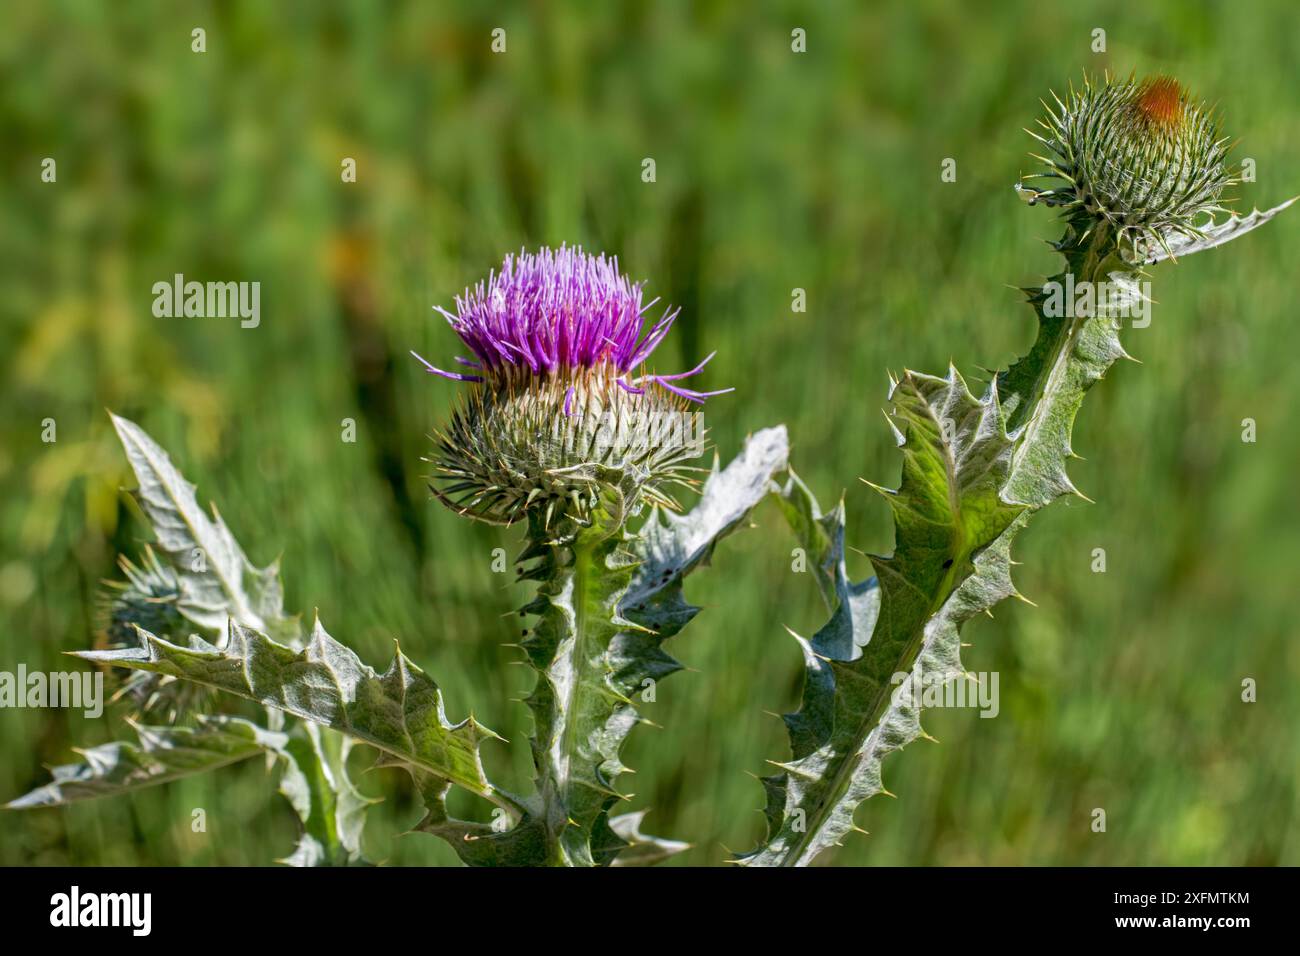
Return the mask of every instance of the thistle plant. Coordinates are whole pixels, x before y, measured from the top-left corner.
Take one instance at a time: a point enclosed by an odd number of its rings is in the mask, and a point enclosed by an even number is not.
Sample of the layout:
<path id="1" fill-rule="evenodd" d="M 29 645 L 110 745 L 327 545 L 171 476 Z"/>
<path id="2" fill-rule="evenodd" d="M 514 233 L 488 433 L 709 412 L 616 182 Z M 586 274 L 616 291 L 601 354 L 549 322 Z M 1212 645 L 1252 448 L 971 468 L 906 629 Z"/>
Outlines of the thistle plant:
<path id="1" fill-rule="evenodd" d="M 131 718 L 137 738 L 84 751 L 84 762 L 54 768 L 54 781 L 10 803 L 11 808 L 58 805 L 158 784 L 264 753 L 281 769 L 281 788 L 303 820 L 303 839 L 286 862 L 309 865 L 364 863 L 360 837 L 369 803 L 348 777 L 348 751 L 358 741 L 380 752 L 376 765 L 405 768 L 427 804 L 416 830 L 444 837 L 470 865 L 646 865 L 686 847 L 640 832 L 645 810 L 617 813 L 620 744 L 639 720 L 633 700 L 681 666 L 660 647 L 698 614 L 682 593 L 683 578 L 708 561 L 718 540 L 738 527 L 773 487 L 772 476 L 787 465 L 785 428 L 760 430 L 727 468 L 693 469 L 705 446 L 698 415 L 687 410 L 714 395 L 677 384 L 702 369 L 658 375 L 643 366 L 677 318 L 675 310 L 648 324 L 640 287 L 620 275 L 615 261 L 565 249 L 507 259 L 501 272 L 457 300 L 457 314 L 444 313 L 476 358 L 462 360 L 463 373 L 429 370 L 467 383 L 470 389 L 435 442 L 433 495 L 462 515 L 497 524 L 523 523 L 526 543 L 518 561 L 520 578 L 536 585 L 536 596 L 520 612 L 536 619 L 520 647 L 538 678 L 528 702 L 536 723 L 530 743 L 536 771 L 534 792 L 516 794 L 486 779 L 479 748 L 500 738 L 471 717 L 450 722 L 439 686 L 399 649 L 386 671 L 378 674 L 315 621 L 309 632 L 284 612 L 277 567 L 255 568 L 216 513 L 210 518 L 164 451 L 131 421 L 112 419 L 139 484 L 136 496 L 158 539 L 139 566 L 123 563 L 126 580 L 109 587 L 106 612 L 111 638 L 128 646 L 80 653 L 86 659 L 131 670 L 128 699 L 150 701 L 194 685 L 255 701 L 268 709 L 265 723 L 174 706 L 157 725 Z M 481 798 L 493 811 L 491 823 L 454 819 L 445 803 L 453 785 Z M 682 511 L 672 488 L 697 500 Z"/>
<path id="2" fill-rule="evenodd" d="M 657 302 L 642 302 L 642 287 L 619 274 L 617 261 L 565 248 L 506 258 L 501 271 L 456 299 L 457 313 L 442 312 L 474 357 L 460 361 L 470 372 L 449 372 L 425 362 L 429 372 L 470 383 L 470 391 L 436 440 L 432 491 L 458 513 L 495 523 L 527 522 L 527 544 L 519 559 L 519 577 L 537 583 L 537 596 L 520 610 L 533 622 L 520 645 L 538 680 L 527 700 L 535 721 L 531 744 L 537 794 L 508 834 L 480 833 L 466 861 L 591 865 L 611 862 L 626 841 L 612 824 L 610 812 L 619 801 L 620 746 L 637 720 L 634 698 L 680 667 L 660 646 L 696 613 L 681 599 L 679 577 L 762 497 L 770 473 L 785 462 L 784 436 L 778 432 L 762 435 L 755 476 L 738 496 L 724 488 L 728 476 L 713 475 L 692 520 L 670 517 L 679 507 L 669 488 L 692 485 L 688 462 L 703 452 L 699 417 L 685 409 L 723 391 L 699 392 L 675 383 L 700 372 L 712 354 L 690 371 L 659 375 L 644 368 L 679 314 L 669 308 L 652 324 L 646 314 Z M 654 510 L 639 536 L 628 533 L 628 522 L 648 504 Z"/>
<path id="3" fill-rule="evenodd" d="M 1028 353 L 974 394 L 953 366 L 942 377 L 906 371 L 891 381 L 889 418 L 903 456 L 902 480 L 896 491 L 875 487 L 894 511 L 895 549 L 889 557 L 871 556 L 875 577 L 850 583 L 844 566 L 844 505 L 825 515 L 803 483 L 791 479 L 781 493 L 793 526 L 819 562 L 824 593 L 833 610 L 829 622 L 810 640 L 800 639 L 806 670 L 802 707 L 785 717 L 793 755 L 766 779 L 768 839 L 737 862 L 761 866 L 802 866 L 858 828 L 853 815 L 862 802 L 883 790 L 882 758 L 924 734 L 920 722 L 920 683 L 964 679 L 959 629 L 968 619 L 1019 593 L 1011 580 L 1011 543 L 1035 511 L 1066 495 L 1080 495 L 1067 474 L 1073 422 L 1086 392 L 1126 353 L 1119 339 L 1122 321 L 1140 303 L 1147 265 L 1214 247 L 1254 229 L 1288 206 L 1215 221 L 1223 190 L 1234 182 L 1216 119 L 1170 78 L 1114 80 L 1108 77 L 1057 98 L 1031 134 L 1043 150 L 1032 155 L 1044 165 L 1016 187 L 1025 199 L 1060 210 L 1064 235 L 1051 245 L 1064 257 L 1063 271 L 1042 288 L 1024 290 L 1039 319 L 1038 335 Z M 1081 307 L 1060 315 L 1055 291 L 1066 286 L 1088 290 Z M 893 674 L 909 675 L 895 687 Z"/>
<path id="4" fill-rule="evenodd" d="M 923 681 L 961 679 L 960 627 L 1017 592 L 1010 575 L 1012 541 L 1036 511 L 1076 490 L 1067 473 L 1073 422 L 1086 392 L 1125 352 L 1119 337 L 1123 318 L 1145 300 L 1146 267 L 1222 244 L 1257 227 L 1288 205 L 1243 216 L 1227 212 L 1221 195 L 1234 182 L 1217 119 L 1170 78 L 1106 80 L 1055 98 L 1033 135 L 1042 167 L 1015 187 L 1028 202 L 1060 211 L 1062 271 L 1026 295 L 1038 318 L 1038 336 L 1026 355 L 974 393 L 953 366 L 942 377 L 907 371 L 891 379 L 889 418 L 904 460 L 898 489 L 875 488 L 893 509 L 896 545 L 890 556 L 871 556 L 875 577 L 854 583 L 846 571 L 844 502 L 828 513 L 790 467 L 784 427 L 754 433 L 733 462 L 696 479 L 704 434 L 698 408 L 724 390 L 698 391 L 680 383 L 702 372 L 712 355 L 686 372 L 658 373 L 647 367 L 679 313 L 654 308 L 612 260 L 565 247 L 514 256 L 442 314 L 470 352 L 452 372 L 416 356 L 430 372 L 466 386 L 428 457 L 432 495 L 460 516 L 523 529 L 517 573 L 536 593 L 519 611 L 529 622 L 518 648 L 537 676 L 531 695 L 533 786 L 518 792 L 487 779 L 479 750 L 501 740 L 472 717 L 449 721 L 441 687 L 399 649 L 385 672 L 374 671 L 315 621 L 309 630 L 284 610 L 277 566 L 255 567 L 219 516 L 200 510 L 194 490 L 142 428 L 113 417 L 158 543 L 105 594 L 107 649 L 79 653 L 85 659 L 134 672 L 123 687 L 136 737 L 83 751 L 84 761 L 54 768 L 52 782 L 8 804 L 18 808 L 57 805 L 155 785 L 262 754 L 281 771 L 281 787 L 304 825 L 290 864 L 366 863 L 361 836 L 370 802 L 349 779 L 349 751 L 357 743 L 378 752 L 377 764 L 406 769 L 426 806 L 416 830 L 443 837 L 468 865 L 636 865 L 658 862 L 685 844 L 645 835 L 619 786 L 622 743 L 638 721 L 637 698 L 680 667 L 662 646 L 696 618 L 682 583 L 764 498 L 772 498 L 813 561 L 830 620 L 810 639 L 798 638 L 806 666 L 801 708 L 785 717 L 792 753 L 766 779 L 768 838 L 735 862 L 752 866 L 803 866 L 856 829 L 855 810 L 883 788 L 882 759 L 922 735 L 918 688 Z M 453 786 L 478 797 L 493 821 L 454 819 L 446 803 Z M 221 706 L 237 696 L 266 708 L 262 723 L 233 715 Z M 1088 290 L 1080 308 L 1057 309 L 1062 286 Z"/>

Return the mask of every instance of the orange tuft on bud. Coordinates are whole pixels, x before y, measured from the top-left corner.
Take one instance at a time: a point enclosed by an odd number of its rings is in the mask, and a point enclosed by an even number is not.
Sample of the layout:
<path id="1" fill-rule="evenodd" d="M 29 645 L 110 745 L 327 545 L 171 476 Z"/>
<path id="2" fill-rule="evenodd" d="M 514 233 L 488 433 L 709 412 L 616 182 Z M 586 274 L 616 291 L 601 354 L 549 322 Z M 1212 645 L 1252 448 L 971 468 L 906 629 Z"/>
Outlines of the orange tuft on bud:
<path id="1" fill-rule="evenodd" d="M 1184 93 L 1178 81 L 1169 76 L 1159 76 L 1145 81 L 1142 86 L 1142 90 L 1135 104 L 1137 111 L 1150 123 L 1163 129 L 1172 130 L 1182 121 L 1184 109 Z"/>

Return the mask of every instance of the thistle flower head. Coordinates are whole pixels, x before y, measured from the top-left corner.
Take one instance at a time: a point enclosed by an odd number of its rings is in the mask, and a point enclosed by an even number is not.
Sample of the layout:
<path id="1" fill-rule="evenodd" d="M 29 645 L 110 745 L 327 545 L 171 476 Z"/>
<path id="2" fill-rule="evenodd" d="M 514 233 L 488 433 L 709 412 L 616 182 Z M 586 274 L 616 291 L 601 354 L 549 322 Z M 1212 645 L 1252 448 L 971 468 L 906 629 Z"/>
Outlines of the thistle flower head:
<path id="1" fill-rule="evenodd" d="M 633 510 L 646 502 L 675 508 L 668 485 L 691 484 L 687 462 L 704 451 L 699 416 L 689 409 L 724 391 L 697 391 L 678 383 L 702 371 L 712 355 L 687 372 L 655 374 L 644 365 L 671 329 L 679 310 L 665 309 L 656 321 L 647 316 L 658 300 L 643 303 L 642 286 L 619 273 L 617 259 L 586 254 L 578 247 L 507 256 L 500 270 L 456 298 L 455 313 L 438 308 L 472 355 L 457 360 L 465 371 L 447 371 L 415 356 L 429 372 L 470 384 L 448 426 L 437 437 L 433 493 L 455 510 L 486 521 L 509 523 L 535 511 L 549 523 L 557 514 L 583 519 L 611 489 Z"/>
<path id="2" fill-rule="evenodd" d="M 1035 155 L 1047 168 L 1024 178 L 1055 180 L 1049 189 L 1022 188 L 1032 202 L 1042 201 L 1111 226 L 1118 244 L 1138 257 L 1157 245 L 1165 247 L 1170 234 L 1200 237 L 1207 218 L 1224 209 L 1218 202 L 1224 188 L 1233 183 L 1226 160 L 1228 142 L 1220 136 L 1217 118 L 1170 77 L 1158 76 L 1139 81 L 1106 79 L 1098 85 L 1086 80 L 1080 90 L 1072 89 L 1064 102 L 1058 97 L 1039 124 L 1045 134 L 1030 133 L 1049 150 L 1047 155 Z"/>

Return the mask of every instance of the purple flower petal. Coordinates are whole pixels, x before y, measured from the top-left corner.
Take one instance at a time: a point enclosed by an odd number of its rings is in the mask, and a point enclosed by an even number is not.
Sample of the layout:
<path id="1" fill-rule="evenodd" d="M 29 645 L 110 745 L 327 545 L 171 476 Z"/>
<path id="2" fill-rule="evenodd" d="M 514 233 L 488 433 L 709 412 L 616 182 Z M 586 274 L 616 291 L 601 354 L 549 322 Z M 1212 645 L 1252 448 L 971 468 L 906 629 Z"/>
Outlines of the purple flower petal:
<path id="1" fill-rule="evenodd" d="M 623 376 L 644 364 L 668 334 L 680 311 L 667 307 L 657 321 L 647 315 L 659 298 L 643 303 L 642 283 L 634 283 L 619 272 L 618 258 L 586 254 L 580 247 L 561 246 L 559 250 L 544 248 L 533 254 L 523 250 L 505 257 L 500 269 L 455 297 L 455 313 L 435 306 L 464 342 L 474 358 L 456 360 L 484 373 L 478 377 L 443 371 L 420 359 L 429 371 L 453 379 L 483 382 L 512 369 L 525 368 L 538 376 L 567 370 L 611 366 L 619 375 L 618 384 L 632 394 L 643 394 L 639 379 L 627 381 Z M 699 373 L 712 355 L 691 371 L 664 376 L 642 376 L 694 402 L 719 392 L 701 392 L 671 387 L 666 383 Z M 566 414 L 572 398 L 566 395 Z"/>
<path id="2" fill-rule="evenodd" d="M 650 380 L 664 389 L 690 401 L 702 404 L 706 398 L 734 391 L 734 387 L 708 392 L 701 392 L 676 386 L 667 381 L 663 377 L 651 376 Z"/>
<path id="3" fill-rule="evenodd" d="M 653 377 L 660 382 L 677 380 L 698 374 L 705 366 L 717 353 L 715 351 L 708 356 L 693 369 L 689 371 L 667 375 L 659 375 Z"/>
<path id="4" fill-rule="evenodd" d="M 451 379 L 460 381 L 479 382 L 484 381 L 483 377 L 451 372 L 437 368 L 413 351 L 409 352 L 419 361 L 423 364 L 428 372 L 442 376 Z"/>

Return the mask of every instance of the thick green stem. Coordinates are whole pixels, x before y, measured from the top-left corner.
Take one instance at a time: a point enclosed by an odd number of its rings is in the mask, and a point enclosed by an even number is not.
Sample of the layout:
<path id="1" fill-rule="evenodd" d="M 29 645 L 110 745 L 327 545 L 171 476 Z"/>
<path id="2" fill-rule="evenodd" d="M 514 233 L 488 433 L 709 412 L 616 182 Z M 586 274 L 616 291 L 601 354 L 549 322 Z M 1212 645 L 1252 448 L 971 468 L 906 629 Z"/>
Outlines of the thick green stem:
<path id="1" fill-rule="evenodd" d="M 528 702 L 536 717 L 532 745 L 538 793 L 526 819 L 497 842 L 516 841 L 526 852 L 511 857 L 516 862 L 580 865 L 649 862 L 681 850 L 685 845 L 643 835 L 639 830 L 640 814 L 611 815 L 621 798 L 614 786 L 623 770 L 618 748 L 639 719 L 634 701 L 651 698 L 658 682 L 682 668 L 661 646 L 690 622 L 699 610 L 684 600 L 683 578 L 707 562 L 717 542 L 740 525 L 772 486 L 772 475 L 786 466 L 787 440 L 783 427 L 753 434 L 740 456 L 723 471 L 715 464 L 696 506 L 687 515 L 653 511 L 633 538 L 625 533 L 627 491 L 611 487 L 586 525 L 549 524 L 539 515 L 530 525 L 523 577 L 538 581 L 538 597 L 523 610 L 538 617 L 522 645 L 539 677 Z"/>
<path id="2" fill-rule="evenodd" d="M 621 501 L 611 500 L 584 526 L 547 528 L 540 519 L 532 521 L 525 559 L 537 558 L 537 565 L 525 574 L 539 581 L 537 598 L 523 610 L 538 617 L 522 645 L 539 677 L 527 701 L 536 721 L 531 742 L 549 865 L 591 866 L 604 862 L 600 848 L 608 828 L 608 811 L 621 797 L 613 785 L 624 768 L 617 755 L 623 739 L 638 720 L 629 693 L 635 689 L 617 672 L 611 652 L 621 633 L 639 628 L 619 614 L 619 605 L 632 580 L 636 562 L 626 547 Z"/>

